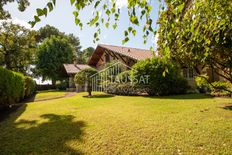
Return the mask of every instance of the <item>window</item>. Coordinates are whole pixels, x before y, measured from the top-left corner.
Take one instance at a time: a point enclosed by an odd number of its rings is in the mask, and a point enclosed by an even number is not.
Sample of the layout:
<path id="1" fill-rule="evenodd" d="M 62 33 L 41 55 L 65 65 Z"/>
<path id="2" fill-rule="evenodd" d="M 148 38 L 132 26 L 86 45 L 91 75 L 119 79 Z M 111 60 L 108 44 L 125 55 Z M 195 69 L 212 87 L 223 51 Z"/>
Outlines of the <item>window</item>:
<path id="1" fill-rule="evenodd" d="M 107 53 L 105 56 L 105 62 L 110 62 L 110 57 Z"/>

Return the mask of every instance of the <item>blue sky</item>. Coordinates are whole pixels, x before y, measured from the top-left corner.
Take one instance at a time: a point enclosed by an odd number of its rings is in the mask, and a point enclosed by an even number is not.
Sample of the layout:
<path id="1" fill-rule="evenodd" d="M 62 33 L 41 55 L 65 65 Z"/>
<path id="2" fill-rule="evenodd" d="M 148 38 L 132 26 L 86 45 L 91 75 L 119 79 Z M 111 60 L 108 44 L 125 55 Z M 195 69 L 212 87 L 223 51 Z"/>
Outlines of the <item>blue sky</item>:
<path id="1" fill-rule="evenodd" d="M 126 8 L 127 0 L 118 0 L 118 4 L 121 9 L 121 15 L 120 20 L 118 23 L 118 27 L 116 30 L 103 28 L 99 42 L 94 44 L 93 41 L 93 35 L 96 30 L 88 25 L 84 25 L 83 30 L 79 30 L 81 29 L 75 25 L 74 18 L 72 12 L 76 9 L 70 5 L 69 0 L 57 0 L 57 4 L 53 12 L 50 13 L 46 18 L 42 18 L 41 22 L 36 25 L 34 29 L 38 29 L 48 24 L 57 27 L 61 31 L 67 33 L 72 33 L 80 38 L 81 44 L 83 49 L 91 46 L 95 48 L 98 43 L 102 43 L 122 46 L 121 42 L 124 38 L 123 33 L 125 29 L 129 26 L 129 22 L 127 13 Z M 27 23 L 28 21 L 32 20 L 36 12 L 36 8 L 43 8 L 46 4 L 47 0 L 30 0 L 30 6 L 23 12 L 18 11 L 16 3 L 10 3 L 4 8 L 9 11 L 12 16 L 12 20 L 23 25 L 28 26 Z M 137 33 L 136 37 L 131 36 L 130 41 L 123 46 L 148 49 L 152 46 L 154 47 L 154 43 L 156 39 L 151 36 L 149 38 L 147 44 L 143 45 L 142 30 L 142 26 L 140 27 L 136 27 Z M 89 7 L 82 11 L 80 16 L 82 20 L 88 22 L 88 20 L 92 15 L 92 7 Z M 157 21 L 158 13 L 158 7 L 159 5 L 158 0 L 153 0 L 152 3 L 153 9 L 152 18 Z M 153 23 L 153 27 L 156 27 L 155 23 Z"/>

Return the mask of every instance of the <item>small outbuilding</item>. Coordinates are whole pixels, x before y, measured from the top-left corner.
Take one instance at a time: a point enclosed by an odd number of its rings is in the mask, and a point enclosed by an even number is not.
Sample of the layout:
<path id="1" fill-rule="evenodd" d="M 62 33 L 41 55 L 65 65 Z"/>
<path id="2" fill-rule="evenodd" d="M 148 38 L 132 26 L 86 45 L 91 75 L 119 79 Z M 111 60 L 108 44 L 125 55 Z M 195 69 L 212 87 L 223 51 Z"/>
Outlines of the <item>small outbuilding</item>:
<path id="1" fill-rule="evenodd" d="M 79 92 L 84 91 L 86 90 L 86 86 L 85 85 L 79 86 L 75 85 L 74 79 L 75 75 L 81 71 L 82 70 L 88 68 L 92 68 L 88 65 L 82 64 L 63 64 L 64 68 L 68 78 L 69 78 L 69 88 L 67 88 L 71 91 L 75 91 Z"/>

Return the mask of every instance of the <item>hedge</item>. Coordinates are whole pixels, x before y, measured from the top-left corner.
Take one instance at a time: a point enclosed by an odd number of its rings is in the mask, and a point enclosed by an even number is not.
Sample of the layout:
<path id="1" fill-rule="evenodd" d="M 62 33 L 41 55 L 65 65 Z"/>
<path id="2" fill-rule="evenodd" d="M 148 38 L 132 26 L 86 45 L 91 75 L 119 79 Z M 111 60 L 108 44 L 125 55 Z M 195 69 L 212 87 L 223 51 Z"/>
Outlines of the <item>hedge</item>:
<path id="1" fill-rule="evenodd" d="M 111 94 L 119 95 L 128 96 L 135 96 L 140 94 L 140 89 L 134 86 L 130 83 L 110 83 L 106 88 L 106 93 Z"/>
<path id="2" fill-rule="evenodd" d="M 19 73 L 8 70 L 2 67 L 0 67 L 0 107 L 3 107 L 11 105 L 17 103 L 22 100 L 22 99 L 27 98 L 34 94 L 36 89 L 36 85 L 32 78 L 27 76 L 26 77 Z"/>
<path id="3" fill-rule="evenodd" d="M 36 90 L 36 83 L 35 82 L 31 77 L 25 76 L 25 94 L 24 98 L 27 98 L 35 94 Z"/>
<path id="4" fill-rule="evenodd" d="M 2 67 L 0 67 L 0 106 L 5 106 L 13 104 L 18 102 L 22 99 L 24 98 L 24 92 L 25 80 L 23 75 L 22 74 L 7 70 Z"/>

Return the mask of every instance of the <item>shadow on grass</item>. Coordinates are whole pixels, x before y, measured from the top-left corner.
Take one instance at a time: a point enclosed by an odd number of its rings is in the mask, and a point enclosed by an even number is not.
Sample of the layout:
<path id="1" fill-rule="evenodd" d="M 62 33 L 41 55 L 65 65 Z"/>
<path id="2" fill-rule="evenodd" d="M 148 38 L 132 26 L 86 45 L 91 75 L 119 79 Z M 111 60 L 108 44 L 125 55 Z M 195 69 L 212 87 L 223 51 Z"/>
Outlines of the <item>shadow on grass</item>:
<path id="1" fill-rule="evenodd" d="M 26 108 L 26 104 L 20 103 L 17 105 L 15 105 L 11 107 L 7 106 L 5 107 L 1 107 L 0 110 L 0 122 L 4 121 L 6 119 L 10 117 L 8 116 L 14 115 L 16 114 L 16 110 L 17 111 L 17 115 L 21 115 L 25 110 Z"/>
<path id="2" fill-rule="evenodd" d="M 184 95 L 178 95 L 162 96 L 143 96 L 146 98 L 161 99 L 172 99 L 179 100 L 177 99 L 182 100 L 185 99 L 183 100 L 194 99 L 208 99 L 212 98 L 211 96 L 204 94 L 188 94 Z"/>
<path id="3" fill-rule="evenodd" d="M 115 95 L 109 94 L 96 94 L 98 95 L 86 96 L 88 95 L 82 97 L 86 98 L 110 98 L 115 97 Z"/>
<path id="4" fill-rule="evenodd" d="M 7 119 L 0 123 L 0 150 L 1 154 L 62 154 L 83 154 L 81 151 L 70 146 L 69 142 L 73 141 L 74 139 L 75 143 L 82 142 L 82 138 L 84 134 L 84 128 L 87 124 L 83 121 L 76 121 L 74 116 L 70 115 L 66 115 L 46 114 L 40 116 L 39 120 L 29 120 L 25 119 L 17 120 L 20 115 L 25 111 L 27 105 L 24 105 L 21 107 Z"/>
<path id="5" fill-rule="evenodd" d="M 223 107 L 223 109 L 228 110 L 232 110 L 232 105 L 227 105 Z"/>

